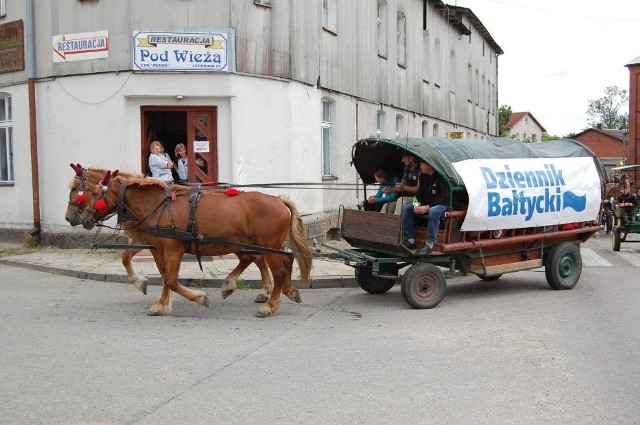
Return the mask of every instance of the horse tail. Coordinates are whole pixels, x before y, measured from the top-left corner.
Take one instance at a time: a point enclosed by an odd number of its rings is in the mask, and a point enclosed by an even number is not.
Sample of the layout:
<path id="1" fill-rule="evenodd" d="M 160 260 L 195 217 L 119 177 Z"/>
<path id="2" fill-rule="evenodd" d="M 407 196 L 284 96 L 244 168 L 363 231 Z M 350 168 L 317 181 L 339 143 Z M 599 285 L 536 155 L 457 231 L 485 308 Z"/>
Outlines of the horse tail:
<path id="1" fill-rule="evenodd" d="M 300 272 L 300 281 L 304 283 L 308 282 L 310 276 L 312 264 L 312 248 L 307 239 L 303 229 L 303 223 L 298 211 L 294 203 L 289 197 L 280 194 L 279 199 L 289 208 L 291 215 L 291 221 L 289 233 L 289 244 L 291 249 L 294 253 Z"/>

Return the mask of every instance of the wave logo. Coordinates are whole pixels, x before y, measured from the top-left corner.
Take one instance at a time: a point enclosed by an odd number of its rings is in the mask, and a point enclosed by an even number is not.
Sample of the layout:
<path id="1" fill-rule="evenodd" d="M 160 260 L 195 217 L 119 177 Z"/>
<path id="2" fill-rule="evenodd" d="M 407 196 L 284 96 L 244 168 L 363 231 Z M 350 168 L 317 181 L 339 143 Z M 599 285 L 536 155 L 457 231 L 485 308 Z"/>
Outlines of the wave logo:
<path id="1" fill-rule="evenodd" d="M 586 206 L 586 195 L 580 195 L 582 196 L 577 195 L 570 191 L 567 191 L 562 194 L 562 199 L 563 209 L 570 208 L 577 212 L 581 212 L 585 210 Z"/>

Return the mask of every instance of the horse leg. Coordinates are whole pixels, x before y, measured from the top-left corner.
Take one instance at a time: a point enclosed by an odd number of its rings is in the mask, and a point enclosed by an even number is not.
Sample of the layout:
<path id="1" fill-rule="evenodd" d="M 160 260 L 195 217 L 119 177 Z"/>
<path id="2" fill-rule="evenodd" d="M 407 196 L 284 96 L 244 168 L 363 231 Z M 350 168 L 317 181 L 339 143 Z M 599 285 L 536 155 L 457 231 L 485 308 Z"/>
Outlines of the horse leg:
<path id="1" fill-rule="evenodd" d="M 291 284 L 291 277 L 293 265 L 293 257 L 285 257 L 281 255 L 265 255 L 266 260 L 273 277 L 274 286 L 270 297 L 266 303 L 257 310 L 256 317 L 268 317 L 274 315 L 278 311 L 279 305 L 280 294 L 284 292 L 287 297 L 297 302 L 301 301 L 300 296 L 296 288 L 293 288 Z"/>
<path id="2" fill-rule="evenodd" d="M 226 278 L 225 278 L 221 287 L 222 297 L 225 299 L 232 294 L 237 287 L 237 279 L 246 268 L 253 262 L 253 258 L 251 255 L 243 254 L 236 254 L 239 260 L 239 263 Z"/>
<path id="3" fill-rule="evenodd" d="M 282 293 L 286 296 L 291 300 L 297 303 L 301 303 L 301 297 L 298 290 L 292 284 L 292 274 L 294 258 L 293 256 L 289 256 L 281 258 L 285 267 L 287 272 L 283 282 Z"/>
<path id="4" fill-rule="evenodd" d="M 266 302 L 269 298 L 273 290 L 274 285 L 272 276 L 265 258 L 263 255 L 254 255 L 253 260 L 260 271 L 261 277 L 261 283 L 262 281 L 261 289 L 255 299 L 255 303 L 262 303 Z"/>
<path id="5" fill-rule="evenodd" d="M 166 285 L 166 270 L 163 251 L 160 247 L 155 249 L 151 250 L 153 256 L 157 267 L 160 274 L 163 285 L 162 291 L 160 297 L 151 305 L 147 314 L 151 316 L 167 315 L 172 312 L 172 301 L 170 288 Z"/>
<path id="6" fill-rule="evenodd" d="M 148 279 L 135 271 L 132 266 L 132 257 L 141 250 L 139 249 L 134 250 L 132 249 L 128 249 L 123 251 L 121 260 L 124 267 L 127 273 L 127 280 L 131 283 L 140 291 L 145 295 L 147 294 L 147 289 Z M 131 240 L 129 243 L 131 244 Z"/>
<path id="7" fill-rule="evenodd" d="M 178 282 L 178 276 L 183 253 L 177 252 L 169 252 L 165 257 L 165 274 L 163 284 L 168 289 L 181 295 L 188 300 L 195 302 L 206 307 L 209 307 L 208 295 L 205 291 L 191 289 L 181 285 Z"/>

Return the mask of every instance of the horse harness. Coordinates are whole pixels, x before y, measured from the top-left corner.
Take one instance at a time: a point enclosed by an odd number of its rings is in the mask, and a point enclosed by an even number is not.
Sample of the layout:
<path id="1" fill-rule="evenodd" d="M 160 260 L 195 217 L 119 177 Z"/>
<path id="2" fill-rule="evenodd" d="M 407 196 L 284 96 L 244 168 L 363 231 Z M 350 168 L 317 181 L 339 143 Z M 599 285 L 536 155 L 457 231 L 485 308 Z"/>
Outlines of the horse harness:
<path id="1" fill-rule="evenodd" d="M 269 253 L 290 256 L 295 256 L 293 252 L 264 247 L 256 245 L 231 241 L 223 238 L 208 236 L 198 233 L 198 224 L 196 218 L 196 211 L 203 193 L 199 186 L 190 190 L 189 204 L 189 218 L 186 230 L 179 230 L 175 225 L 171 210 L 172 203 L 181 193 L 176 194 L 172 182 L 168 182 L 163 200 L 132 228 L 139 226 L 160 210 L 155 227 L 151 227 L 146 230 L 151 236 L 177 239 L 185 241 L 185 249 L 189 252 L 193 248 L 201 271 L 203 271 L 201 260 L 200 245 L 214 244 L 242 248 L 239 252 L 249 254 Z M 137 220 L 136 218 L 128 214 L 124 207 L 124 196 L 128 182 L 127 178 L 123 180 L 118 192 L 117 209 L 117 222 L 120 227 L 125 220 Z M 169 219 L 169 227 L 160 227 L 160 220 L 165 210 Z"/>

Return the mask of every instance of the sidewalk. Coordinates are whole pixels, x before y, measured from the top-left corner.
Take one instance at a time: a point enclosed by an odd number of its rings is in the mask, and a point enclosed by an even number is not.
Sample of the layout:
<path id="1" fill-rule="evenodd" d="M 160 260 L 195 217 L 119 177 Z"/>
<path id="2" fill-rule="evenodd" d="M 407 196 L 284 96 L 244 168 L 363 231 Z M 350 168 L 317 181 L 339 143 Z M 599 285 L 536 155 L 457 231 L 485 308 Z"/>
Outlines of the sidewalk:
<path id="1" fill-rule="evenodd" d="M 104 249 L 91 250 L 85 249 L 62 249 L 47 247 L 29 249 L 20 244 L 10 243 L 0 241 L 0 264 L 26 268 L 55 274 L 99 281 L 118 282 L 128 283 L 126 273 L 121 261 L 122 250 Z M 202 257 L 202 272 L 195 256 L 187 254 L 183 258 L 178 279 L 182 285 L 189 286 L 220 287 L 224 279 L 238 264 L 237 256 L 233 255 L 213 257 Z M 344 264 L 342 260 L 329 258 L 326 252 L 317 252 L 314 258 L 309 288 L 350 287 L 357 287 L 353 268 Z M 149 284 L 161 286 L 161 279 L 149 250 L 144 250 L 134 256 L 132 264 L 136 271 L 149 279 Z M 255 264 L 251 264 L 240 277 L 243 287 L 259 288 L 261 283 L 260 273 Z M 294 265 L 293 281 L 296 287 L 299 276 L 295 262 Z"/>

